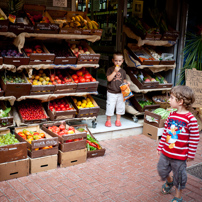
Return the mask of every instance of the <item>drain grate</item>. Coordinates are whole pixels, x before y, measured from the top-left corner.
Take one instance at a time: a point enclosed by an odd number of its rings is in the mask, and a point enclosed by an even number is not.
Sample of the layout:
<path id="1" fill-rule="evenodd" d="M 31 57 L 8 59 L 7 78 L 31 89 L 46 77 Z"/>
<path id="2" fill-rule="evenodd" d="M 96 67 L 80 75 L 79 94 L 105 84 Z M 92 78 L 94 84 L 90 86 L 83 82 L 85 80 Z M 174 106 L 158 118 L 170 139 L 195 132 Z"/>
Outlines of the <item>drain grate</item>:
<path id="1" fill-rule="evenodd" d="M 186 172 L 198 178 L 202 179 L 202 163 L 195 165 L 187 168 L 186 170 L 188 171 Z"/>

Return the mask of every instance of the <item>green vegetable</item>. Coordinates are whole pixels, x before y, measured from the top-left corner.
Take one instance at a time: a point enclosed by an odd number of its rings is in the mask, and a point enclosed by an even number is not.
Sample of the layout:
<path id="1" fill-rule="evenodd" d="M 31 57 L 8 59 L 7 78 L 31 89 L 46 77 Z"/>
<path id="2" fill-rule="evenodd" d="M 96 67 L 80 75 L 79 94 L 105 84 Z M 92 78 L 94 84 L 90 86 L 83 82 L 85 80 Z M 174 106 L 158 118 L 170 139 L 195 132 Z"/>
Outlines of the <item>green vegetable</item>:
<path id="1" fill-rule="evenodd" d="M 0 109 L 0 118 L 7 117 L 8 117 L 8 113 L 10 112 L 11 108 L 12 107 L 9 107 L 4 110 Z"/>
<path id="2" fill-rule="evenodd" d="M 8 145 L 18 143 L 20 142 L 14 137 L 16 136 L 10 133 L 6 133 L 8 134 L 2 135 L 0 137 L 0 146 Z"/>
<path id="3" fill-rule="evenodd" d="M 86 144 L 87 150 L 88 151 L 90 151 L 90 147 L 89 143 Z"/>
<path id="4" fill-rule="evenodd" d="M 89 145 L 90 151 L 97 150 L 95 147 Z"/>

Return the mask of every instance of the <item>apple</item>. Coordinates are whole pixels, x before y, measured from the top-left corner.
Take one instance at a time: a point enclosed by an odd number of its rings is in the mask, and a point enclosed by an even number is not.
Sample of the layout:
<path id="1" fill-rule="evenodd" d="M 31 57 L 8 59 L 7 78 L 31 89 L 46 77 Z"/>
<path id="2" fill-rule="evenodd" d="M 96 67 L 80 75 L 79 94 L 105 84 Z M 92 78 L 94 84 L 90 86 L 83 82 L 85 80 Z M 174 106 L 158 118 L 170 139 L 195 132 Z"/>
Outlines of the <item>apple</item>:
<path id="1" fill-rule="evenodd" d="M 145 81 L 146 82 L 151 82 L 150 79 L 147 78 Z"/>

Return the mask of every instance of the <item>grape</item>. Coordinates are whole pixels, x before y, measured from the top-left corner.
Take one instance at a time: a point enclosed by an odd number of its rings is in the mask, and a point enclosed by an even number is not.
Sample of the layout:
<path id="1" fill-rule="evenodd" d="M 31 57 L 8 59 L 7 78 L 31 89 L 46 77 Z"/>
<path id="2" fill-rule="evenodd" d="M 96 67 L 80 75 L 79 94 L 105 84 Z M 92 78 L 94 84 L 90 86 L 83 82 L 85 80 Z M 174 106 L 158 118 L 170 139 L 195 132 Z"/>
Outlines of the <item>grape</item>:
<path id="1" fill-rule="evenodd" d="M 16 139 L 14 134 L 8 133 L 7 134 L 1 135 L 0 138 L 0 146 L 8 145 L 11 144 L 19 143 L 20 142 Z"/>

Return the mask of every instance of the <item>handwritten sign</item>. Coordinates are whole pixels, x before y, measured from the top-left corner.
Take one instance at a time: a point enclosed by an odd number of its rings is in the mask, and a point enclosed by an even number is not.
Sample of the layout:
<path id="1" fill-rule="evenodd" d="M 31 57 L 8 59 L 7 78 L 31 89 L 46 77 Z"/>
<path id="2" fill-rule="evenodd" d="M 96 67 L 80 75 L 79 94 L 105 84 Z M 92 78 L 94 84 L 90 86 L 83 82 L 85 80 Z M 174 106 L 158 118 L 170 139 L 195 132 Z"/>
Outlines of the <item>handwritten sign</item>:
<path id="1" fill-rule="evenodd" d="M 67 0 L 53 0 L 53 6 L 58 7 L 67 7 Z"/>
<path id="2" fill-rule="evenodd" d="M 186 72 L 185 73 L 186 85 L 187 86 L 191 87 L 194 90 L 195 94 L 195 101 L 193 105 L 193 107 L 202 107 L 202 71 L 199 71 L 195 69 L 188 69 L 184 71 Z"/>

